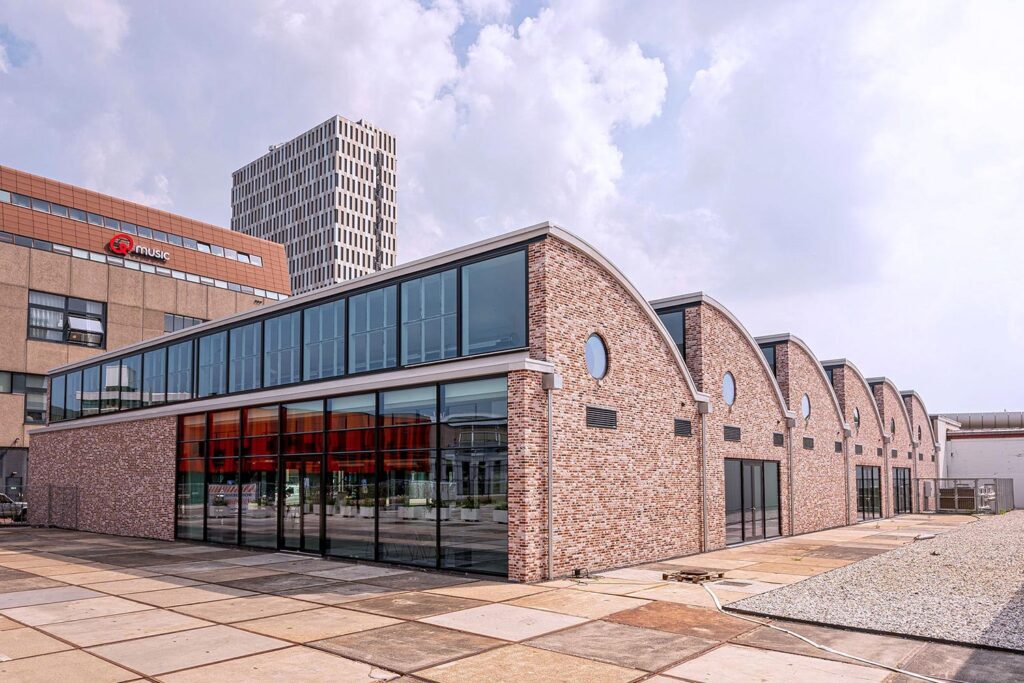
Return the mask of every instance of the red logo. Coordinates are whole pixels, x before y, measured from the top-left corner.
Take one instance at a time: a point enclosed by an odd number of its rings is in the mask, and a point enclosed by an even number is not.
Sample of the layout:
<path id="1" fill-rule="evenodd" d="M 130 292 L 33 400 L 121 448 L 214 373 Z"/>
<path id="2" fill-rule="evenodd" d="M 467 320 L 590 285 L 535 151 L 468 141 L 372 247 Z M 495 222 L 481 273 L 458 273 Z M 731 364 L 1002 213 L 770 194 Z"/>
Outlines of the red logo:
<path id="1" fill-rule="evenodd" d="M 111 252 L 123 256 L 128 255 L 134 248 L 134 242 L 131 236 L 123 233 L 120 233 L 111 238 L 108 247 Z"/>

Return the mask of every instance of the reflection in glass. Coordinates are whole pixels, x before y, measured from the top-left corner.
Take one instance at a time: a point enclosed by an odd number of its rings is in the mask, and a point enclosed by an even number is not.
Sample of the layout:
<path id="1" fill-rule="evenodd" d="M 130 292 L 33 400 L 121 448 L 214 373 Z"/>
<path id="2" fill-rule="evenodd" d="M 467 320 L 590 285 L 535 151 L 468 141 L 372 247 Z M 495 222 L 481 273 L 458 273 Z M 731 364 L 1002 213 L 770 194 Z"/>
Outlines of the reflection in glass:
<path id="1" fill-rule="evenodd" d="M 286 454 L 319 454 L 323 452 L 324 402 L 318 400 L 288 404 L 284 404 L 283 409 L 284 421 L 282 432 L 282 452 Z"/>
<path id="2" fill-rule="evenodd" d="M 199 341 L 198 366 L 198 396 L 202 397 L 220 395 L 225 393 L 226 386 L 227 332 L 221 332 L 202 337 Z"/>
<path id="3" fill-rule="evenodd" d="M 300 322 L 300 313 L 297 311 L 292 313 L 275 317 L 264 321 L 264 386 L 269 387 L 293 383 L 299 381 Z"/>
<path id="4" fill-rule="evenodd" d="M 50 400 L 49 421 L 56 422 L 65 419 L 65 391 L 66 379 L 64 375 L 52 377 L 50 385 Z"/>
<path id="5" fill-rule="evenodd" d="M 284 459 L 284 494 L 282 535 L 285 548 L 310 552 L 320 552 L 321 486 L 321 457 L 317 457 L 289 458 Z"/>
<path id="6" fill-rule="evenodd" d="M 144 353 L 144 372 L 142 384 L 142 406 L 149 406 L 163 404 L 166 398 L 166 347 Z"/>
<path id="7" fill-rule="evenodd" d="M 100 366 L 92 366 L 83 370 L 82 415 L 85 416 L 95 415 L 99 413 L 100 393 Z"/>
<path id="8" fill-rule="evenodd" d="M 177 467 L 176 504 L 177 525 L 175 537 L 190 540 L 203 540 L 203 515 L 204 459 L 190 459 L 188 460 L 179 460 Z"/>
<path id="9" fill-rule="evenodd" d="M 402 346 L 401 361 L 403 365 L 434 361 L 454 357 L 457 352 L 456 323 L 456 270 L 449 270 L 402 283 Z"/>
<path id="10" fill-rule="evenodd" d="M 65 415 L 66 419 L 76 419 L 81 415 L 82 401 L 82 372 L 74 372 L 67 375 L 66 382 L 66 390 Z"/>
<path id="11" fill-rule="evenodd" d="M 242 473 L 241 544 L 252 547 L 277 548 L 277 456 L 273 457 L 246 457 L 242 459 Z"/>
<path id="12" fill-rule="evenodd" d="M 525 252 L 520 251 L 467 265 L 462 268 L 462 355 L 469 355 L 522 347 L 526 345 L 526 277 Z"/>
<path id="13" fill-rule="evenodd" d="M 743 541 L 743 507 L 741 461 L 733 459 L 725 459 L 725 522 L 726 544 L 735 544 Z"/>
<path id="14" fill-rule="evenodd" d="M 763 463 L 764 483 L 765 529 L 765 538 L 771 538 L 781 535 L 780 495 L 779 463 L 774 461 L 766 461 Z"/>
<path id="15" fill-rule="evenodd" d="M 238 474 L 239 462 L 237 458 L 212 458 L 208 460 L 207 487 L 207 541 L 222 543 L 236 543 L 238 538 L 239 489 Z"/>
<path id="16" fill-rule="evenodd" d="M 425 566 L 436 566 L 436 460 L 433 450 L 382 453 L 383 470 L 381 474 L 378 527 L 380 560 Z"/>
<path id="17" fill-rule="evenodd" d="M 142 357 L 139 353 L 122 359 L 120 372 L 121 382 L 121 410 L 125 410 L 140 407 L 141 403 Z"/>
<path id="18" fill-rule="evenodd" d="M 343 299 L 304 309 L 304 364 L 303 379 L 308 380 L 329 378 L 344 374 L 344 350 L 345 346 L 344 329 L 345 302 Z"/>
<path id="19" fill-rule="evenodd" d="M 349 373 L 353 373 L 394 367 L 396 363 L 396 286 L 391 286 L 353 296 L 349 300 Z"/>
<path id="20" fill-rule="evenodd" d="M 367 559 L 374 559 L 375 475 L 375 457 L 373 453 L 358 453 L 341 453 L 328 455 L 325 481 L 326 551 L 329 555 Z"/>
<path id="21" fill-rule="evenodd" d="M 114 359 L 114 361 L 103 363 L 101 369 L 100 413 L 104 413 L 117 411 L 119 408 L 119 403 L 121 382 L 120 369 L 120 361 Z"/>
<path id="22" fill-rule="evenodd" d="M 181 343 L 168 347 L 167 368 L 167 401 L 171 402 L 191 399 L 193 395 L 192 382 L 192 341 L 186 341 Z"/>
<path id="23" fill-rule="evenodd" d="M 245 410 L 245 437 L 243 443 L 243 447 L 245 455 L 276 455 L 278 451 L 278 439 L 279 423 L 278 407 L 274 405 L 261 407 L 249 408 Z"/>
<path id="24" fill-rule="evenodd" d="M 229 391 L 234 392 L 254 389 L 258 387 L 260 346 L 259 323 L 254 323 L 230 329 Z"/>

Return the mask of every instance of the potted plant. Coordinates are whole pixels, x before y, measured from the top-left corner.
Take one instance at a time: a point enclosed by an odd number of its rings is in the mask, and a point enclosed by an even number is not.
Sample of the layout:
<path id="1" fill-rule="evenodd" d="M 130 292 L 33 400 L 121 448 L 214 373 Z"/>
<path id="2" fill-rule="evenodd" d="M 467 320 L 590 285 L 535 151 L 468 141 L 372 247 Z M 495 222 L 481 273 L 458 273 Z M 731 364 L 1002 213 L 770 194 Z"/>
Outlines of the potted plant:
<path id="1" fill-rule="evenodd" d="M 480 517 L 480 505 L 474 497 L 465 498 L 461 503 L 461 520 L 469 522 L 478 522 Z"/>
<path id="2" fill-rule="evenodd" d="M 434 507 L 439 507 L 440 521 L 448 521 L 450 518 L 450 514 L 449 501 L 445 500 L 440 501 L 428 500 L 426 507 L 426 518 L 434 518 Z"/>
<path id="3" fill-rule="evenodd" d="M 508 522 L 508 506 L 507 502 L 501 502 L 496 505 L 492 514 L 493 515 L 493 519 L 496 523 L 507 524 Z"/>
<path id="4" fill-rule="evenodd" d="M 353 495 L 345 495 L 344 504 L 341 508 L 341 514 L 345 517 L 355 517 L 357 514 L 357 498 Z"/>

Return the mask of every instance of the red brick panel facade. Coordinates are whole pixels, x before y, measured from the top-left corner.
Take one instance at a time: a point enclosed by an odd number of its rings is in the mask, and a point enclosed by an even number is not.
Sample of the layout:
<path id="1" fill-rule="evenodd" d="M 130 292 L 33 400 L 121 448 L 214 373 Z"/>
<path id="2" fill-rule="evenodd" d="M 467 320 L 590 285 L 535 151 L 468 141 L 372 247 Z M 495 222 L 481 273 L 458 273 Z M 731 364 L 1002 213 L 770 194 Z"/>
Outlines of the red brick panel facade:
<path id="1" fill-rule="evenodd" d="M 735 458 L 778 461 L 779 465 L 780 511 L 783 535 L 790 535 L 788 481 L 788 431 L 785 412 L 761 351 L 749 335 L 723 310 L 704 299 L 699 305 L 686 309 L 687 363 L 693 376 L 701 378 L 698 387 L 710 396 L 712 409 L 707 419 L 708 478 L 707 485 L 709 548 L 725 547 L 725 458 Z M 722 381 L 727 371 L 735 378 L 736 396 L 733 405 L 727 405 L 722 394 Z M 724 440 L 725 426 L 741 428 L 739 442 Z M 773 446 L 773 436 L 776 432 L 784 434 L 787 446 Z"/>
<path id="2" fill-rule="evenodd" d="M 848 363 L 830 366 L 833 379 L 833 386 L 851 431 L 847 446 L 849 450 L 850 470 L 850 512 L 851 520 L 857 520 L 856 494 L 856 465 L 879 467 L 884 474 L 884 465 L 887 458 L 879 456 L 879 448 L 884 455 L 885 444 L 883 436 L 885 431 L 869 387 L 857 369 Z M 890 492 L 883 484 L 881 491 L 883 515 L 889 504 Z"/>
<path id="3" fill-rule="evenodd" d="M 894 468 L 911 468 L 911 479 L 916 478 L 917 464 L 910 423 L 907 417 L 903 400 L 894 384 L 888 380 L 880 380 L 871 384 L 876 403 L 884 425 L 891 437 L 885 451 L 887 463 L 886 476 L 883 482 L 888 494 L 889 504 L 886 509 L 887 517 L 895 514 L 893 496 Z"/>
<path id="4" fill-rule="evenodd" d="M 935 446 L 936 441 L 929 415 L 925 406 L 919 395 L 915 392 L 903 392 L 902 396 L 912 425 L 914 439 L 917 443 L 916 463 L 917 467 L 916 477 L 920 479 L 932 479 L 938 477 L 938 457 Z M 934 511 L 936 507 L 936 499 L 937 493 L 933 484 L 919 484 L 915 488 L 919 511 Z"/>
<path id="5" fill-rule="evenodd" d="M 174 537 L 176 419 L 171 416 L 151 419 L 42 433 L 33 436 L 29 482 L 30 522 L 34 524 L 54 524 L 92 532 L 170 540 Z"/>
<path id="6" fill-rule="evenodd" d="M 798 534 L 845 525 L 848 521 L 844 508 L 847 479 L 845 468 L 843 418 L 836 405 L 836 401 L 818 362 L 801 343 L 791 340 L 777 343 L 775 348 L 777 376 L 790 410 L 796 413 L 796 425 L 793 431 L 794 511 L 794 533 Z M 804 394 L 809 398 L 810 414 L 805 420 L 801 410 Z M 840 444 L 840 451 L 836 451 L 836 443 Z"/>

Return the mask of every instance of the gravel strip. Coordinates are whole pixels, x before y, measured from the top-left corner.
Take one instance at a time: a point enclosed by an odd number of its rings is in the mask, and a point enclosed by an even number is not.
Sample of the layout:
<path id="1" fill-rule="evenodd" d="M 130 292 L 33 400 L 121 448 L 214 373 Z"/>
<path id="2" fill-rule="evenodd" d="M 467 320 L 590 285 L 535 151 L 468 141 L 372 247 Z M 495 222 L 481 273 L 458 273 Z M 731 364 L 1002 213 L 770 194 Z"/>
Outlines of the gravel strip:
<path id="1" fill-rule="evenodd" d="M 1024 651 L 1024 511 L 1015 511 L 996 517 L 988 517 L 932 539 L 918 541 L 897 549 L 727 606 L 763 615 L 931 638 Z"/>

